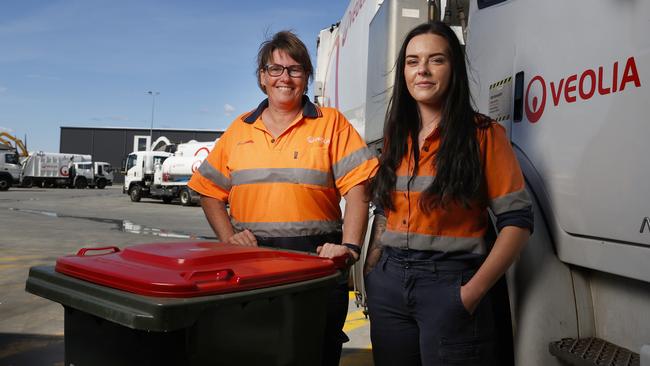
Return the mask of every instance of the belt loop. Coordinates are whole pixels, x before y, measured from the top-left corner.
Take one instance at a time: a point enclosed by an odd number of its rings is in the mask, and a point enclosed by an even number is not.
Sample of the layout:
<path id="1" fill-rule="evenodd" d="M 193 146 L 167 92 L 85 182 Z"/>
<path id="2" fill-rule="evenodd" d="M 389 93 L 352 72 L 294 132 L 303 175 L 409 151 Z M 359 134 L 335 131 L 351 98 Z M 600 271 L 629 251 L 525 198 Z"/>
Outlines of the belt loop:
<path id="1" fill-rule="evenodd" d="M 437 266 L 436 262 L 432 262 L 434 263 L 431 263 L 430 270 L 431 268 L 432 273 L 436 273 L 437 271 Z"/>

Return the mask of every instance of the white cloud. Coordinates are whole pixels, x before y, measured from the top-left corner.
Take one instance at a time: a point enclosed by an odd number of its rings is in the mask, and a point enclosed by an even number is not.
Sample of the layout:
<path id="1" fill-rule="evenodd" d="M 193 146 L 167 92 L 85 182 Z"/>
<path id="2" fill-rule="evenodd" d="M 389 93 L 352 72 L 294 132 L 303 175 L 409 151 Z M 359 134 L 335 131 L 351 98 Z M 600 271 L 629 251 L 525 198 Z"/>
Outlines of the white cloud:
<path id="1" fill-rule="evenodd" d="M 1 86 L 0 87 L 0 93 L 3 93 L 7 91 L 8 89 L 8 88 Z"/>
<path id="2" fill-rule="evenodd" d="M 230 117 L 235 110 L 235 107 L 229 104 L 225 104 L 224 107 L 224 112 L 226 116 Z"/>
<path id="3" fill-rule="evenodd" d="M 200 114 L 209 114 L 210 110 L 209 112 L 209 109 L 204 107 L 205 108 L 201 108 L 199 111 Z"/>

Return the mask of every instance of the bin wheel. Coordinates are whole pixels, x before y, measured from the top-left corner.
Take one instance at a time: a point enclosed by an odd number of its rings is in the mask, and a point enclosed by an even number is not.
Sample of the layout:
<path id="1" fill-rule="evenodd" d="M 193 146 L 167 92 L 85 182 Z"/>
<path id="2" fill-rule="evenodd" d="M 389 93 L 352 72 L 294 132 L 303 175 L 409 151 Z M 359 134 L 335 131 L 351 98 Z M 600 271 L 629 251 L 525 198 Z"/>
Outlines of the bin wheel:
<path id="1" fill-rule="evenodd" d="M 183 188 L 180 192 L 179 196 L 181 204 L 184 206 L 191 206 L 192 204 L 191 196 L 190 192 L 188 188 Z"/>
<path id="2" fill-rule="evenodd" d="M 163 203 L 168 204 L 172 202 L 173 198 L 174 197 L 167 196 L 166 196 L 162 197 L 162 199 Z"/>
<path id="3" fill-rule="evenodd" d="M 132 202 L 138 202 L 141 200 L 142 196 L 142 189 L 139 185 L 135 185 L 130 188 L 129 195 Z"/>

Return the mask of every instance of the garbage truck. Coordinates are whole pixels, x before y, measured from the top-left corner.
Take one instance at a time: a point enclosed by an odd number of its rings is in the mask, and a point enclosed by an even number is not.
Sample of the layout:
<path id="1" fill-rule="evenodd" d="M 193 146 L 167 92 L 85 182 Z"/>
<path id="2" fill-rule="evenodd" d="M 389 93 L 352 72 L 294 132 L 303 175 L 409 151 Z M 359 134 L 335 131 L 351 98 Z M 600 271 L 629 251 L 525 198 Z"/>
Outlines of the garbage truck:
<path id="1" fill-rule="evenodd" d="M 92 180 L 92 169 L 88 170 L 76 171 L 76 175 L 73 182 L 70 182 L 69 171 L 69 164 L 71 160 L 76 165 L 79 163 L 92 163 L 92 156 L 83 154 L 57 153 L 38 151 L 31 152 L 22 164 L 21 183 L 22 187 L 30 187 L 34 186 L 50 188 L 59 187 L 63 187 L 71 185 L 77 188 L 84 188 L 88 185 L 87 182 Z"/>
<path id="2" fill-rule="evenodd" d="M 601 364 L 650 365 L 650 225 L 650 188 L 647 158 L 650 154 L 650 125 L 645 109 L 650 98 L 650 37 L 650 1 L 477 0 L 352 0 L 339 21 L 319 32 L 314 96 L 318 104 L 339 108 L 373 149 L 381 150 L 384 117 L 392 89 L 396 57 L 405 34 L 417 24 L 442 19 L 454 29 L 465 48 L 475 108 L 504 126 L 519 160 L 534 207 L 535 223 L 534 234 L 506 276 L 510 307 L 515 361 L 517 365 Z M 362 275 L 357 267 L 355 279 L 359 304 L 364 304 Z"/>

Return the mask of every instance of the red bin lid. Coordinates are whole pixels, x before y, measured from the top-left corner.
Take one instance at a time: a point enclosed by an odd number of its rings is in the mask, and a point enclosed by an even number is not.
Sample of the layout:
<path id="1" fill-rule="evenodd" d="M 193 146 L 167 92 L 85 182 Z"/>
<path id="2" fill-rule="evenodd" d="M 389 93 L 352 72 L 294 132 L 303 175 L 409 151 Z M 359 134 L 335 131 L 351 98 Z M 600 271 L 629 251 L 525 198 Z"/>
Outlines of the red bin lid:
<path id="1" fill-rule="evenodd" d="M 116 247 L 82 249 L 75 255 L 58 258 L 55 268 L 57 272 L 106 286 L 143 295 L 166 297 L 192 297 L 212 294 L 229 293 L 292 283 L 314 279 L 334 274 L 337 270 L 332 260 L 305 254 L 258 247 L 245 247 L 213 242 L 181 242 L 177 243 L 154 243 L 131 246 L 121 250 Z M 103 254 L 94 254 L 101 250 Z"/>

